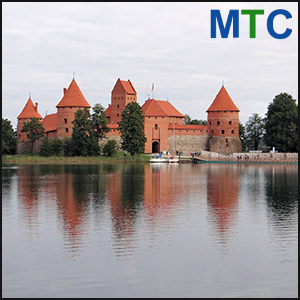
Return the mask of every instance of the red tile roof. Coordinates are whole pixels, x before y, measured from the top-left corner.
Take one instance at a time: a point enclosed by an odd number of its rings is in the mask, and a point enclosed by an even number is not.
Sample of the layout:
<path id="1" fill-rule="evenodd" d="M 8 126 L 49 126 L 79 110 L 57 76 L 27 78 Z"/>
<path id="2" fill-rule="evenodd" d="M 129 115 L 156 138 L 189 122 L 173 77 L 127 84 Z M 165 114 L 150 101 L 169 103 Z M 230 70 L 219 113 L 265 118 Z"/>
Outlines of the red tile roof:
<path id="1" fill-rule="evenodd" d="M 170 102 L 166 101 L 152 99 L 148 99 L 144 104 L 142 108 L 145 114 L 145 116 L 167 116 L 180 117 L 184 118 L 184 115 L 179 112 Z"/>
<path id="2" fill-rule="evenodd" d="M 214 100 L 210 107 L 208 108 L 206 112 L 213 111 L 238 111 L 239 113 L 239 110 L 232 100 L 224 86 L 222 86 L 222 87 L 217 95 Z"/>
<path id="3" fill-rule="evenodd" d="M 105 111 L 107 117 L 111 117 L 111 105 L 109 105 L 109 106 Z"/>
<path id="4" fill-rule="evenodd" d="M 64 95 L 60 102 L 58 103 L 56 107 L 91 107 L 90 105 L 85 98 L 75 80 L 74 78 L 66 91 L 65 89 Z"/>
<path id="5" fill-rule="evenodd" d="M 35 107 L 33 101 L 29 98 L 22 111 L 18 117 L 16 118 L 19 119 L 29 119 L 33 117 L 37 118 L 38 119 L 42 119 L 42 117 L 39 113 L 36 105 Z"/>
<path id="6" fill-rule="evenodd" d="M 119 77 L 118 81 L 119 79 L 123 87 L 127 94 L 132 94 L 136 95 L 136 92 L 130 80 L 126 81 L 121 80 L 120 79 Z"/>
<path id="7" fill-rule="evenodd" d="M 57 113 L 52 114 L 46 115 L 42 122 L 42 124 L 45 130 L 45 132 L 53 131 L 57 130 Z"/>

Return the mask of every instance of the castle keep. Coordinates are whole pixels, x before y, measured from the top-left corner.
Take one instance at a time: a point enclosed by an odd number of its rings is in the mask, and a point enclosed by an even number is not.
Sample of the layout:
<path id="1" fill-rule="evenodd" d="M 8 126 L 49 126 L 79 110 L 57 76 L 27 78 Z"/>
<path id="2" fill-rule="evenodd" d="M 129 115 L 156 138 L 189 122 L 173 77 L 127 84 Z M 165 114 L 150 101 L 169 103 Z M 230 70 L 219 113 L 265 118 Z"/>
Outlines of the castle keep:
<path id="1" fill-rule="evenodd" d="M 156 153 L 162 151 L 167 151 L 172 154 L 176 151 L 188 155 L 192 152 L 199 152 L 203 150 L 216 152 L 224 154 L 229 154 L 241 151 L 241 143 L 239 137 L 239 110 L 223 85 L 217 95 L 207 110 L 207 125 L 188 125 L 184 124 L 184 115 L 177 110 L 169 101 L 150 99 L 146 100 L 142 106 L 144 114 L 144 132 L 147 139 L 145 146 L 145 153 Z M 64 138 L 71 137 L 72 133 L 72 122 L 74 118 L 74 114 L 78 109 L 91 108 L 91 106 L 85 98 L 74 78 L 68 88 L 63 90 L 63 97 L 56 106 L 57 113 L 47 115 L 43 118 L 38 111 L 38 104 L 34 104 L 31 98 L 29 98 L 18 118 L 17 132 L 18 142 L 18 153 L 22 153 L 28 151 L 28 139 L 25 133 L 20 132 L 24 122 L 30 120 L 30 118 L 35 117 L 41 121 L 45 129 L 45 136 L 52 138 Z M 105 111 L 108 119 L 111 130 L 107 135 L 109 139 L 114 139 L 120 144 L 120 134 L 117 128 L 120 121 L 122 112 L 128 103 L 133 102 L 137 102 L 137 93 L 133 85 L 130 80 L 126 81 L 118 79 L 111 93 L 111 103 Z"/>

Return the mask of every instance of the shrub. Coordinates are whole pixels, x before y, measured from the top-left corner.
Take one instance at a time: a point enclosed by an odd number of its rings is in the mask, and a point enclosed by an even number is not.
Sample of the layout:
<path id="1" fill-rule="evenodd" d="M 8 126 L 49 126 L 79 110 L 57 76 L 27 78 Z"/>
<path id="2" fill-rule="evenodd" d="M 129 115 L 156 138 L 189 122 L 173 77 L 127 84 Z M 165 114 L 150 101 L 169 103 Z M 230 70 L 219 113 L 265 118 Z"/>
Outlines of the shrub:
<path id="1" fill-rule="evenodd" d="M 74 156 L 73 149 L 73 143 L 71 138 L 68 138 L 64 140 L 63 148 L 63 152 L 65 156 Z"/>
<path id="2" fill-rule="evenodd" d="M 52 153 L 51 144 L 48 138 L 49 137 L 44 137 L 42 140 L 42 144 L 40 146 L 39 150 L 39 154 L 44 157 L 47 157 L 52 155 Z"/>
<path id="3" fill-rule="evenodd" d="M 57 155 L 58 156 L 62 154 L 63 150 L 63 143 L 62 141 L 58 139 L 51 140 L 50 141 L 48 137 L 44 137 L 40 146 L 39 150 L 39 154 L 44 157 L 48 157 L 53 155 Z"/>
<path id="4" fill-rule="evenodd" d="M 51 143 L 52 156 L 53 155 L 61 156 L 60 155 L 62 154 L 63 150 L 63 144 L 62 140 L 58 139 L 54 139 Z"/>
<path id="5" fill-rule="evenodd" d="M 102 151 L 104 155 L 111 156 L 115 155 L 117 152 L 117 144 L 115 140 L 108 140 L 106 144 L 103 147 Z"/>

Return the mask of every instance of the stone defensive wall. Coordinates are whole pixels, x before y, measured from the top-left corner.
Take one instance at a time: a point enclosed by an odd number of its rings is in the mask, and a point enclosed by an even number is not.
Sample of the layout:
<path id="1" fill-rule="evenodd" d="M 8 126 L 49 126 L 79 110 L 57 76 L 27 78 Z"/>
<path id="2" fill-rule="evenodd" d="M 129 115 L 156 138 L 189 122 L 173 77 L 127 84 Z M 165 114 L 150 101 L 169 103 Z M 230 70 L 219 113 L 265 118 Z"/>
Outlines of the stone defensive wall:
<path id="1" fill-rule="evenodd" d="M 273 152 L 267 153 L 257 152 L 251 153 L 253 152 L 245 153 L 235 153 L 228 155 L 226 155 L 214 152 L 205 151 L 201 151 L 199 157 L 204 160 L 211 161 L 217 161 L 224 162 L 228 161 L 241 162 L 255 162 L 260 163 L 258 162 L 283 163 L 298 163 L 298 153 L 283 153 Z"/>
<path id="2" fill-rule="evenodd" d="M 121 148 L 121 143 L 122 141 L 120 136 L 118 135 L 113 135 L 111 134 L 106 136 L 108 137 L 99 141 L 99 145 L 101 148 L 106 144 L 108 140 L 115 140 L 119 149 L 118 151 L 121 151 L 120 146 Z"/>
<path id="3" fill-rule="evenodd" d="M 170 135 L 168 137 L 168 151 L 169 153 L 173 153 L 175 152 L 175 148 L 176 145 L 176 151 L 180 152 L 183 155 L 191 155 L 189 154 L 195 152 L 199 152 L 202 150 L 208 150 L 208 141 L 209 137 L 208 133 L 203 134 L 205 135 L 174 135 L 176 136 Z M 174 147 L 174 140 L 175 141 L 175 145 Z"/>
<path id="4" fill-rule="evenodd" d="M 210 137 L 209 139 L 208 146 L 208 150 L 212 152 L 215 152 L 220 153 L 224 155 L 228 155 L 234 153 L 240 153 L 242 149 L 241 142 L 239 138 L 240 137 Z"/>
<path id="5" fill-rule="evenodd" d="M 38 139 L 40 140 L 36 140 L 33 144 L 33 147 L 31 141 L 18 141 L 17 144 L 17 152 L 18 154 L 31 153 L 31 150 L 34 154 L 39 152 L 39 148 L 42 143 L 42 139 Z"/>
<path id="6" fill-rule="evenodd" d="M 175 138 L 176 151 L 178 151 L 182 153 L 182 155 L 190 155 L 190 153 L 196 152 L 200 152 L 202 148 L 202 150 L 208 150 L 207 145 L 208 147 L 208 140 L 209 136 L 206 132 L 203 136 L 189 135 L 176 135 Z M 121 144 L 121 140 L 120 136 L 114 135 L 108 135 L 108 139 L 104 139 L 99 142 L 99 146 L 103 147 L 103 145 L 107 143 L 108 140 L 115 140 L 120 149 Z M 168 151 L 168 152 L 173 154 L 175 152 L 174 143 L 174 136 L 169 134 L 168 139 L 168 149 L 160 149 L 163 151 Z"/>

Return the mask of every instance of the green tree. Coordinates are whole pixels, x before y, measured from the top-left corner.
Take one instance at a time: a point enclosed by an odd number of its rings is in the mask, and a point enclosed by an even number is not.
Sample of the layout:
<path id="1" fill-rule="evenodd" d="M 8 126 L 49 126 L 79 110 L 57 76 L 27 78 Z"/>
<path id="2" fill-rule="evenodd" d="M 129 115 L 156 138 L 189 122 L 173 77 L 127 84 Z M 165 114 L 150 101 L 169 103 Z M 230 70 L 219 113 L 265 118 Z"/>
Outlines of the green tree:
<path id="1" fill-rule="evenodd" d="M 46 157 L 54 155 L 59 156 L 62 154 L 63 150 L 63 144 L 62 140 L 58 139 L 49 140 L 48 137 L 44 137 L 40 146 L 39 151 L 40 155 Z"/>
<path id="2" fill-rule="evenodd" d="M 103 147 L 102 151 L 104 155 L 111 156 L 115 155 L 117 152 L 117 144 L 115 140 L 108 140 L 106 144 Z"/>
<path id="3" fill-rule="evenodd" d="M 207 121 L 203 120 L 191 119 L 191 117 L 187 114 L 185 114 L 184 119 L 184 124 L 187 125 L 206 125 L 207 123 Z"/>
<path id="4" fill-rule="evenodd" d="M 239 137 L 241 141 L 242 147 L 242 151 L 245 151 L 247 147 L 246 142 L 245 132 L 245 128 L 243 124 L 239 121 Z"/>
<path id="5" fill-rule="evenodd" d="M 66 156 L 73 156 L 73 145 L 72 138 L 65 138 L 63 142 L 63 154 Z"/>
<path id="6" fill-rule="evenodd" d="M 62 154 L 63 150 L 63 141 L 59 139 L 54 139 L 53 141 L 52 139 L 51 147 L 53 155 L 60 156 Z"/>
<path id="7" fill-rule="evenodd" d="M 59 139 L 55 139 L 51 141 L 51 147 L 53 155 L 60 156 L 62 154 L 63 150 L 63 141 Z"/>
<path id="8" fill-rule="evenodd" d="M 206 125 L 207 123 L 208 122 L 204 120 L 200 120 L 194 119 L 192 120 L 191 120 L 190 124 L 193 125 Z"/>
<path id="9" fill-rule="evenodd" d="M 90 117 L 91 122 L 91 126 L 94 132 L 96 138 L 99 143 L 99 140 L 106 138 L 106 133 L 110 131 L 111 129 L 107 126 L 108 122 L 106 114 L 104 108 L 101 104 L 95 104 L 95 106 L 93 108 L 93 114 L 91 114 L 91 119 Z"/>
<path id="10" fill-rule="evenodd" d="M 44 136 L 44 128 L 40 121 L 37 118 L 33 117 L 29 120 L 31 121 L 24 122 L 23 127 L 21 131 L 27 133 L 27 137 L 30 139 L 31 143 L 31 151 L 33 154 L 33 146 L 35 141 Z"/>
<path id="11" fill-rule="evenodd" d="M 125 108 L 122 113 L 120 122 L 118 128 L 121 134 L 122 143 L 121 144 L 121 149 L 129 152 L 132 156 L 136 153 L 143 153 L 145 148 L 145 143 L 147 140 L 144 133 L 144 118 L 142 108 L 137 102 L 130 102 Z"/>
<path id="12" fill-rule="evenodd" d="M 90 113 L 88 109 L 84 107 L 84 110 L 78 109 L 75 114 L 74 120 L 72 121 L 73 125 L 73 130 L 71 138 L 72 140 L 71 144 L 72 150 L 72 156 L 94 156 L 100 154 L 100 148 L 98 144 L 97 139 L 93 131 L 91 124 L 90 117 Z"/>
<path id="13" fill-rule="evenodd" d="M 290 95 L 286 93 L 281 93 L 277 95 L 269 105 L 266 115 L 265 124 L 265 131 L 264 140 L 267 145 L 273 147 L 277 150 L 281 152 L 298 152 L 298 106 L 295 99 Z"/>
<path id="14" fill-rule="evenodd" d="M 2 118 L 2 154 L 15 154 L 16 152 L 16 142 L 17 144 L 16 132 L 14 132 L 13 127 L 10 120 Z"/>
<path id="15" fill-rule="evenodd" d="M 263 118 L 258 115 L 257 113 L 253 113 L 253 114 L 248 120 L 246 123 L 246 137 L 248 148 L 254 147 L 254 150 L 258 150 L 259 145 L 262 140 L 264 132 L 264 122 Z"/>
<path id="16" fill-rule="evenodd" d="M 191 117 L 187 114 L 184 115 L 184 120 L 183 121 L 185 125 L 190 124 L 191 120 Z"/>
<path id="17" fill-rule="evenodd" d="M 39 154 L 44 157 L 47 157 L 52 155 L 52 152 L 50 140 L 49 141 L 48 137 L 44 137 L 41 144 L 39 148 Z"/>

